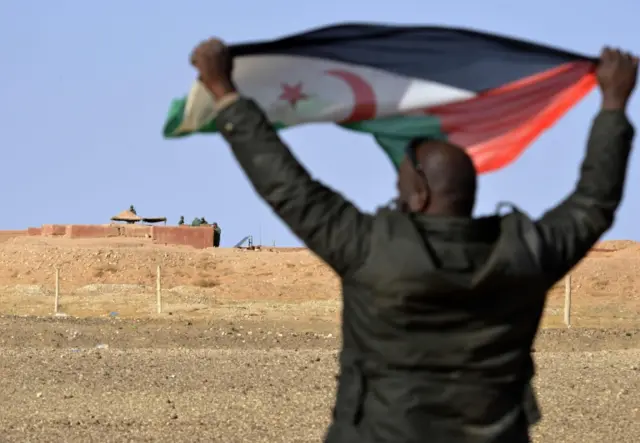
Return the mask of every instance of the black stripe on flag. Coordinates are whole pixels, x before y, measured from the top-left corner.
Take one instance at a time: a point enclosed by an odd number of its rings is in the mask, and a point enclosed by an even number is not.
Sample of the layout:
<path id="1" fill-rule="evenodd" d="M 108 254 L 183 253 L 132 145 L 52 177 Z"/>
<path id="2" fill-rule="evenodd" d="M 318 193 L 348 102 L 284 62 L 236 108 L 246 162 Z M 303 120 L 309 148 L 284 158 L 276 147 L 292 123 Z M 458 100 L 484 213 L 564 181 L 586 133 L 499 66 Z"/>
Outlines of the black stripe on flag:
<path id="1" fill-rule="evenodd" d="M 260 55 L 283 55 L 304 56 L 373 67 L 398 74 L 437 82 L 473 92 L 479 92 L 498 87 L 570 62 L 595 59 L 586 56 L 534 43 L 472 30 L 432 26 L 395 26 L 375 24 L 342 24 L 318 29 L 274 40 L 232 45 L 233 56 Z"/>

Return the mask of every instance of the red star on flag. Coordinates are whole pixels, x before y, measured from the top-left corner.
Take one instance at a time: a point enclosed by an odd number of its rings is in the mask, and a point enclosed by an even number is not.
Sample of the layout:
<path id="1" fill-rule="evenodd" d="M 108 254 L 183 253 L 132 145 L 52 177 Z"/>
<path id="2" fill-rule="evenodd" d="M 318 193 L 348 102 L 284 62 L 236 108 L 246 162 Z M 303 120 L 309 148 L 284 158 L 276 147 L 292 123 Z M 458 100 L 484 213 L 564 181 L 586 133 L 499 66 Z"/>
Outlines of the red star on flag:
<path id="1" fill-rule="evenodd" d="M 288 101 L 294 108 L 298 101 L 304 100 L 310 97 L 302 92 L 302 82 L 292 85 L 282 83 L 282 92 L 278 99 Z"/>

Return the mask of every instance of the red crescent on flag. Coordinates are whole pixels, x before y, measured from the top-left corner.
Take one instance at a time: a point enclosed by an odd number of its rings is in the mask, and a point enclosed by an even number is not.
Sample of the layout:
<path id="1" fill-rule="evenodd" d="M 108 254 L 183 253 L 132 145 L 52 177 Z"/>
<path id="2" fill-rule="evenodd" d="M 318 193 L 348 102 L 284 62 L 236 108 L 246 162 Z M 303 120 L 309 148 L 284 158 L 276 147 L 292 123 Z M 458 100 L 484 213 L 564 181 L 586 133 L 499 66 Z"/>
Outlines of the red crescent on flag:
<path id="1" fill-rule="evenodd" d="M 331 76 L 339 78 L 345 82 L 349 86 L 352 91 L 354 100 L 354 106 L 352 112 L 345 120 L 339 123 L 347 123 L 374 119 L 376 115 L 376 97 L 373 88 L 365 81 L 362 78 L 351 72 L 340 70 L 330 70 L 325 72 Z"/>

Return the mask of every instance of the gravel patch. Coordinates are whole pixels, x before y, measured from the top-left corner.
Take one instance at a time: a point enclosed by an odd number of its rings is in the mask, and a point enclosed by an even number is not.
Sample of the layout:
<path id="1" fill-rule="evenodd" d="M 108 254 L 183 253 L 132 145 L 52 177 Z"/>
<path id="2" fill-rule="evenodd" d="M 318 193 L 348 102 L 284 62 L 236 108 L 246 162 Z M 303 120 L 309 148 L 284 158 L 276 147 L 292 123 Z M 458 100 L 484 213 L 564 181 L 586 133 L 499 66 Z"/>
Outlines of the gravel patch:
<path id="1" fill-rule="evenodd" d="M 257 321 L 236 322 L 206 321 L 128 321 L 116 319 L 31 318 L 0 317 L 0 374 L 0 434 L 3 442 L 41 441 L 46 442 L 292 442 L 320 441 L 330 417 L 340 341 L 335 324 L 316 325 Z M 534 431 L 534 442 L 547 443 L 599 442 L 636 443 L 640 434 L 640 335 L 638 331 L 564 330 L 542 331 L 536 347 L 537 383 L 544 418 Z"/>

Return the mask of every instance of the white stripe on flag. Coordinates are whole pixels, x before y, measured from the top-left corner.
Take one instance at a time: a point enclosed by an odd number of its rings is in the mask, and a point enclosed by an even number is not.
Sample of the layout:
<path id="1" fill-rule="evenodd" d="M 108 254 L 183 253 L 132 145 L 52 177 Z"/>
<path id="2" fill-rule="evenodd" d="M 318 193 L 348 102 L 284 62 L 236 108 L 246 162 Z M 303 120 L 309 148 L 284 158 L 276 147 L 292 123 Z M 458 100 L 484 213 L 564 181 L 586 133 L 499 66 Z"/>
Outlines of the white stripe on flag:
<path id="1" fill-rule="evenodd" d="M 275 55 L 237 57 L 234 62 L 234 80 L 240 93 L 257 101 L 266 112 L 272 122 L 279 122 L 288 126 L 309 122 L 340 122 L 354 115 L 354 107 L 358 105 L 357 114 L 365 120 L 409 113 L 418 109 L 464 100 L 476 96 L 473 92 L 422 79 L 406 77 L 375 68 L 308 57 Z M 196 81 L 189 94 L 183 122 L 177 132 L 195 131 L 214 118 L 213 99 L 203 86 Z"/>

